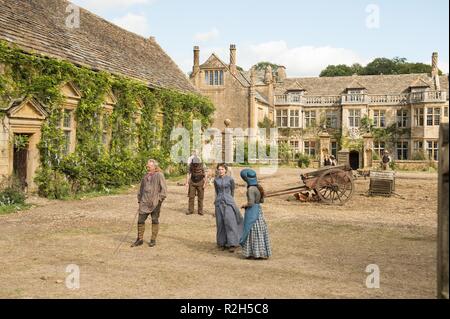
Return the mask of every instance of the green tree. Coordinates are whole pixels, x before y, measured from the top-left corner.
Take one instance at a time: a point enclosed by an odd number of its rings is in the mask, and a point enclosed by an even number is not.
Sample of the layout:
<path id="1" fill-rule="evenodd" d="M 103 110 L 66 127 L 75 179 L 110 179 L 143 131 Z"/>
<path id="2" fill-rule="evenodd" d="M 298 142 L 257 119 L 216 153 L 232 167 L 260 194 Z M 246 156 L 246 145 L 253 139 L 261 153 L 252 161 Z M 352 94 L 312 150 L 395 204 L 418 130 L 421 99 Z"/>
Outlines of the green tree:
<path id="1" fill-rule="evenodd" d="M 275 73 L 278 69 L 281 66 L 270 62 L 262 61 L 264 62 L 259 62 L 252 67 L 259 71 L 264 70 L 266 70 L 267 67 L 270 66 L 272 67 L 272 71 Z"/>
<path id="2" fill-rule="evenodd" d="M 407 62 L 406 58 L 399 57 L 395 57 L 391 59 L 385 58 L 376 58 L 365 66 L 365 67 L 357 63 L 350 66 L 342 64 L 338 65 L 328 65 L 320 74 L 321 77 L 327 76 L 331 77 L 340 76 L 350 76 L 354 74 L 363 75 L 378 75 L 383 74 L 387 75 L 398 74 L 431 73 L 431 65 L 420 63 Z M 439 74 L 442 75 L 442 71 L 439 70 Z"/>
<path id="3" fill-rule="evenodd" d="M 395 74 L 397 74 L 399 62 L 396 62 L 393 58 L 392 60 L 387 58 L 377 58 L 365 66 L 363 73 L 364 75 Z"/>
<path id="4" fill-rule="evenodd" d="M 346 76 L 350 76 L 354 73 L 353 72 L 352 68 L 346 65 L 342 64 L 338 65 L 330 65 L 320 73 L 320 77 L 327 77 Z"/>

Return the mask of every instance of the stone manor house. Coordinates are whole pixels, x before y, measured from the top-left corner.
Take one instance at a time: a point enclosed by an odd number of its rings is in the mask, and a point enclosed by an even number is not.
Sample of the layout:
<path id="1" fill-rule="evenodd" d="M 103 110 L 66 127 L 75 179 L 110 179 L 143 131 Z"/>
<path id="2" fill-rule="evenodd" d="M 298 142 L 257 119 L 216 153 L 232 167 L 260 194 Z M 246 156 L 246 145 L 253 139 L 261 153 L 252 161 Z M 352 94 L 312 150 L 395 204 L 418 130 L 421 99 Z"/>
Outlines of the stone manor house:
<path id="1" fill-rule="evenodd" d="M 200 48 L 194 46 L 194 63 L 191 81 L 200 92 L 211 99 L 216 107 L 214 127 L 224 129 L 224 119 L 231 119 L 231 127 L 254 128 L 267 117 L 279 128 L 279 142 L 288 142 L 295 152 L 307 154 L 316 159 L 322 159 L 326 153 L 336 155 L 342 149 L 347 152 L 347 158 L 354 169 L 373 166 L 372 160 L 380 157 L 384 149 L 388 149 L 396 161 L 405 161 L 417 158 L 417 154 L 422 154 L 432 160 L 437 161 L 439 152 L 438 145 L 439 126 L 440 122 L 448 122 L 448 76 L 438 76 L 438 53 L 432 53 L 432 74 L 377 75 L 373 76 L 317 77 L 290 78 L 286 76 L 286 68 L 282 66 L 275 72 L 269 67 L 263 71 L 240 71 L 237 66 L 236 46 L 231 44 L 229 64 L 222 61 L 216 54 L 212 54 L 202 65 L 199 60 Z M 400 135 L 391 142 L 377 140 L 372 134 L 368 134 L 360 128 L 363 121 L 366 116 L 372 119 L 375 127 L 383 129 L 397 128 Z"/>

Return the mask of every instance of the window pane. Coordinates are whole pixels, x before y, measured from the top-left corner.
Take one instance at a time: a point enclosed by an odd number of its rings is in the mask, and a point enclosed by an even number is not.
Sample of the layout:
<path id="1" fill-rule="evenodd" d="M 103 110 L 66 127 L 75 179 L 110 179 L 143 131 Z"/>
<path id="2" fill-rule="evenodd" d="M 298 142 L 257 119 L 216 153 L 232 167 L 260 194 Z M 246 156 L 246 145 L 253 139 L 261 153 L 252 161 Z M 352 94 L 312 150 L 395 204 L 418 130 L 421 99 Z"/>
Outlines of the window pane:
<path id="1" fill-rule="evenodd" d="M 72 118 L 71 111 L 69 110 L 64 110 L 63 121 L 63 127 L 66 128 L 71 128 L 71 116 Z"/>

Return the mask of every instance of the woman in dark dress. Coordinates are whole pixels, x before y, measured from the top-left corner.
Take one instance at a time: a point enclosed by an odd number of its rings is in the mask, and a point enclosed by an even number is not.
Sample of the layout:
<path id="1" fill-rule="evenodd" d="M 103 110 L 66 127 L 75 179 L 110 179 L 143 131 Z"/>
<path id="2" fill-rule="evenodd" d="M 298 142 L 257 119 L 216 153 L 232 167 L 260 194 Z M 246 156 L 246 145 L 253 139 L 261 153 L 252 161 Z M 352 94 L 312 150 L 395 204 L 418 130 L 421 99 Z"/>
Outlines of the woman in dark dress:
<path id="1" fill-rule="evenodd" d="M 243 219 L 237 206 L 234 200 L 235 183 L 232 177 L 227 175 L 227 167 L 224 163 L 217 166 L 218 175 L 214 181 L 214 185 L 216 197 L 215 202 L 215 211 L 217 230 L 217 245 L 224 250 L 228 248 L 230 252 L 234 252 L 239 246 L 239 241 L 242 235 Z"/>

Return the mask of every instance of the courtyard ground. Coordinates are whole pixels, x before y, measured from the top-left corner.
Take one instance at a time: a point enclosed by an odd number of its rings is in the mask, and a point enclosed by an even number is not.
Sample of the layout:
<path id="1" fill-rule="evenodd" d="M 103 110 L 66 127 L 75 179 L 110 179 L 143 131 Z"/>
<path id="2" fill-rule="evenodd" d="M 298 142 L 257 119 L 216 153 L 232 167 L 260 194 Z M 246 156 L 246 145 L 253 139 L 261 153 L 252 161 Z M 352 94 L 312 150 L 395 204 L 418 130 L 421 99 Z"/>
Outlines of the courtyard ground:
<path id="1" fill-rule="evenodd" d="M 185 188 L 174 181 L 168 181 L 169 195 L 163 206 L 161 217 L 161 228 L 157 246 L 151 249 L 146 245 L 136 248 L 129 247 L 136 237 L 136 228 L 132 222 L 137 209 L 136 187 L 124 194 L 70 201 L 50 201 L 33 197 L 28 200 L 37 206 L 19 213 L 0 216 L 0 298 L 434 298 L 436 287 L 436 239 L 437 175 L 428 173 L 398 173 L 396 192 L 402 196 L 384 197 L 367 197 L 369 180 L 359 179 L 355 181 L 356 191 L 351 201 L 344 206 L 328 206 L 316 203 L 303 203 L 286 200 L 287 196 L 267 199 L 263 207 L 272 242 L 273 257 L 266 261 L 245 260 L 239 254 L 217 250 L 215 242 L 215 219 L 213 215 L 213 188 L 209 185 L 205 201 L 206 216 L 186 215 L 187 200 Z M 275 175 L 262 178 L 262 185 L 269 191 L 297 185 L 300 170 L 283 168 Z M 70 263 L 80 266 L 80 289 L 70 290 L 65 286 L 66 268 Z M 365 271 L 368 264 L 377 264 L 380 270 L 380 289 L 368 289 L 365 284 L 368 275 Z M 246 189 L 239 177 L 239 169 L 235 168 L 233 174 L 239 186 L 235 196 L 240 207 L 244 202 Z M 115 255 L 115 250 L 130 228 L 131 232 Z M 147 223 L 146 240 L 149 239 L 151 226 Z"/>

